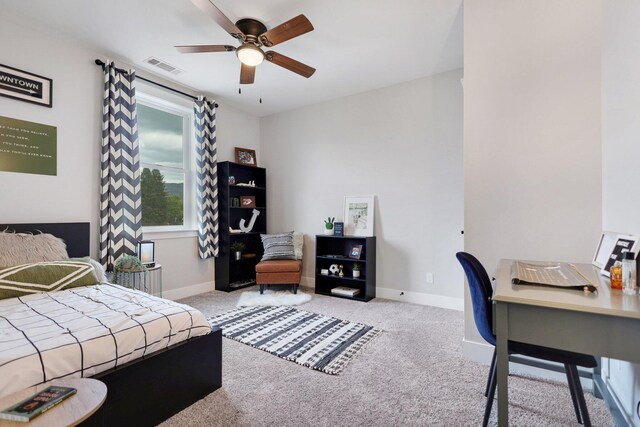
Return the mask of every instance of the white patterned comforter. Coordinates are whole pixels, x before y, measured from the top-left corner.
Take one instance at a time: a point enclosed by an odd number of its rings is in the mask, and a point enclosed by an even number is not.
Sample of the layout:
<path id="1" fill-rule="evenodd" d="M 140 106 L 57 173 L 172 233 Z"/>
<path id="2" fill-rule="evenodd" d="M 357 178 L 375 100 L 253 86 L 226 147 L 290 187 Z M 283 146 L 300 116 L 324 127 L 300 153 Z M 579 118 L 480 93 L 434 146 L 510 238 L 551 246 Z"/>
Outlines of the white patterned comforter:
<path id="1" fill-rule="evenodd" d="M 112 284 L 98 285 L 0 300 L 0 398 L 26 387 L 63 377 L 89 377 L 193 337 L 207 334 L 212 329 L 203 314 L 191 307 Z"/>

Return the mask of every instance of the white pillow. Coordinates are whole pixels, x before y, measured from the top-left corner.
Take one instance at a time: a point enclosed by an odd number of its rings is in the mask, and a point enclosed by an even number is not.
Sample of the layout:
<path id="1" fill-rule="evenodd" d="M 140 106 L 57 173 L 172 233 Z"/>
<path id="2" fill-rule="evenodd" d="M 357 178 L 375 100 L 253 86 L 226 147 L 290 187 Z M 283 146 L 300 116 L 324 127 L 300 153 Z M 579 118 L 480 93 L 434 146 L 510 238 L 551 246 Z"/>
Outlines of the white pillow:
<path id="1" fill-rule="evenodd" d="M 39 234 L 33 234 L 6 232 L 0 232 L 0 266 L 5 267 L 42 262 L 59 261 L 69 259 L 66 249 L 66 244 L 60 239 L 50 234 L 43 233 Z"/>
<path id="2" fill-rule="evenodd" d="M 94 268 L 96 276 L 100 284 L 101 283 L 109 283 L 109 281 L 106 275 L 103 265 L 99 262 L 91 258 L 89 258 L 89 262 Z"/>
<path id="3" fill-rule="evenodd" d="M 295 254 L 296 259 L 301 260 L 303 257 L 303 250 L 304 236 L 302 233 L 298 232 L 294 232 L 293 236 L 293 243 Z"/>

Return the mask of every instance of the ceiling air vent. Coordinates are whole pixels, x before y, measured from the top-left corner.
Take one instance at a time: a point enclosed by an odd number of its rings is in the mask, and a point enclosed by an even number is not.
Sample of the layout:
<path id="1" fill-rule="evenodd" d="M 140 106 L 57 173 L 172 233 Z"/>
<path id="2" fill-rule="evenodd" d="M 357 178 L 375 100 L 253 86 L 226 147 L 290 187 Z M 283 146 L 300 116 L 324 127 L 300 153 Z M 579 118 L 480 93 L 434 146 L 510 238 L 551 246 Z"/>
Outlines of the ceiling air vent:
<path id="1" fill-rule="evenodd" d="M 154 57 L 150 57 L 142 61 L 160 69 L 161 69 L 172 74 L 177 75 L 181 74 L 185 71 L 165 62 Z"/>

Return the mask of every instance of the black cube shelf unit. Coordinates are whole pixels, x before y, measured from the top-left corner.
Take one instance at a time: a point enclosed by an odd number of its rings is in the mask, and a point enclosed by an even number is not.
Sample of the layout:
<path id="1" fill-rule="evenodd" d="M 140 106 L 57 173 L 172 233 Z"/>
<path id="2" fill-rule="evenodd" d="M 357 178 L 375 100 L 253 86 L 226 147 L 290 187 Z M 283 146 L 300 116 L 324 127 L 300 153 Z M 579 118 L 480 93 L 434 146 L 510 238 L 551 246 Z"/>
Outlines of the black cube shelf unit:
<path id="1" fill-rule="evenodd" d="M 336 236 L 316 235 L 315 293 L 361 301 L 369 301 L 376 297 L 376 237 Z M 336 287 L 344 287 L 358 289 L 359 293 L 353 296 L 345 296 L 333 294 L 331 290 Z M 333 264 L 343 265 L 343 277 L 331 274 L 327 275 L 320 274 L 322 269 L 328 269 Z M 353 245 L 362 245 L 360 259 L 349 258 Z M 353 267 L 357 263 L 360 267 L 360 278 L 353 278 Z"/>
<path id="2" fill-rule="evenodd" d="M 266 169 L 257 167 L 228 162 L 218 162 L 218 207 L 220 256 L 215 259 L 215 289 L 228 292 L 255 284 L 255 266 L 260 260 L 263 254 L 263 249 L 260 234 L 265 234 L 267 221 Z M 239 229 L 239 223 L 243 218 L 248 226 L 253 214 L 253 207 L 247 207 L 231 206 L 231 200 L 235 198 L 239 199 L 243 196 L 253 196 L 255 200 L 255 208 L 260 212 L 251 231 L 247 233 L 230 233 L 229 228 Z M 255 254 L 255 257 L 235 260 L 234 253 L 230 248 L 231 244 L 238 241 L 244 243 L 246 247 L 242 254 Z M 255 187 L 245 186 L 238 184 L 247 184 L 251 181 L 255 181 Z M 235 177 L 235 184 L 229 184 L 229 177 Z"/>

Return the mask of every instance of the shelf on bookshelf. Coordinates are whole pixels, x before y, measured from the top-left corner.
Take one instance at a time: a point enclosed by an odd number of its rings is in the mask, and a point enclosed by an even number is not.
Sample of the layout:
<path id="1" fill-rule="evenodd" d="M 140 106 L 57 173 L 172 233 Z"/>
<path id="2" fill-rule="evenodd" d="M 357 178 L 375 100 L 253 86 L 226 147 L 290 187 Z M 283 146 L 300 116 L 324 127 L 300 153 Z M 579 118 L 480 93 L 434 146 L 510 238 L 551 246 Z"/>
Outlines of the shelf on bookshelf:
<path id="1" fill-rule="evenodd" d="M 229 188 L 234 188 L 249 189 L 262 190 L 266 190 L 266 188 L 265 187 L 251 186 L 244 186 L 235 184 L 231 185 L 230 183 Z"/>
<path id="2" fill-rule="evenodd" d="M 239 233 L 229 233 L 230 236 L 237 236 L 252 235 L 266 234 L 266 231 L 253 231 L 251 232 L 246 232 L 248 233 L 243 232 Z"/>
<path id="3" fill-rule="evenodd" d="M 355 235 L 338 236 L 332 235 L 330 236 L 322 234 L 319 234 L 315 236 L 318 237 L 324 238 L 339 239 L 352 239 L 365 240 L 369 237 L 365 236 L 353 236 Z"/>
<path id="4" fill-rule="evenodd" d="M 318 274 L 315 276 L 322 278 L 327 278 L 335 280 L 345 280 L 357 282 L 361 282 L 366 283 L 366 278 L 361 278 L 363 277 L 357 278 L 349 277 L 345 276 L 341 277 L 336 275 L 326 275 Z"/>
<path id="5" fill-rule="evenodd" d="M 337 257 L 322 255 L 320 255 L 316 258 L 322 259 L 338 261 L 356 262 L 365 263 L 366 263 L 366 259 L 355 259 L 342 256 L 341 257 Z"/>
<path id="6" fill-rule="evenodd" d="M 318 290 L 316 289 L 315 293 L 317 294 L 339 298 L 349 299 L 352 300 L 365 301 L 366 299 L 363 295 L 359 294 L 354 296 L 346 296 L 337 294 L 333 294 L 329 291 Z"/>

